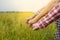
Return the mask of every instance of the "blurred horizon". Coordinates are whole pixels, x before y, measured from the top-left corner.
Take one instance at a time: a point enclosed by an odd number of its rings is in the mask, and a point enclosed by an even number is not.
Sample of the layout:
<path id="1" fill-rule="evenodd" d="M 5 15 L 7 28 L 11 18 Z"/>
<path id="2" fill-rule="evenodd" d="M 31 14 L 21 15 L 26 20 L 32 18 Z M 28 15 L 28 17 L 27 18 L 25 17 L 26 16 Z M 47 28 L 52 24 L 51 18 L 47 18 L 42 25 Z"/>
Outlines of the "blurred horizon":
<path id="1" fill-rule="evenodd" d="M 21 12 L 26 11 L 28 11 L 35 12 L 40 9 L 47 4 L 50 0 L 45 0 L 47 1 L 43 0 L 0 0 L 0 12 L 3 11 L 17 11 L 18 12 L 23 11 Z M 43 4 L 43 5 L 42 6 L 42 4 Z"/>

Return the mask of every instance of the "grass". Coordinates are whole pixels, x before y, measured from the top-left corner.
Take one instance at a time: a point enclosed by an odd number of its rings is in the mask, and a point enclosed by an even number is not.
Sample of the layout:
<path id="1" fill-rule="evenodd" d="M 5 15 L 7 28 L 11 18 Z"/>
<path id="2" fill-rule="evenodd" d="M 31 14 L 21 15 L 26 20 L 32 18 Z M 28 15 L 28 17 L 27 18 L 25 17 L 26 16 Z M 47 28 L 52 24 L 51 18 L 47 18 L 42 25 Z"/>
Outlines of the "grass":
<path id="1" fill-rule="evenodd" d="M 31 12 L 19 12 L 15 13 L 13 12 L 9 13 L 8 11 L 8 13 L 4 12 L 0 12 L 0 40 L 54 40 L 54 34 L 56 31 L 55 23 L 53 23 L 49 25 L 48 26 L 48 27 L 34 31 L 30 28 L 28 24 L 25 23 L 27 22 L 25 22 L 27 17 L 31 16 L 32 15 L 34 14 Z"/>

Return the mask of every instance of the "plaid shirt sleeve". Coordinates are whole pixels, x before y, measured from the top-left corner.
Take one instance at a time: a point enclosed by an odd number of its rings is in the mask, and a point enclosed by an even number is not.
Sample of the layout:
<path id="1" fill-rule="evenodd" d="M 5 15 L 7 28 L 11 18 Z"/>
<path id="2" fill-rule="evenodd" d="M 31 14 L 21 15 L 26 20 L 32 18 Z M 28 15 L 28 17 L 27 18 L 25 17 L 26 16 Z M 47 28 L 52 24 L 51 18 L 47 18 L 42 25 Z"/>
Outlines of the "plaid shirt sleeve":
<path id="1" fill-rule="evenodd" d="M 48 14 L 47 14 L 36 23 L 35 22 L 36 27 L 43 28 L 47 26 L 55 20 L 59 18 L 60 14 L 60 3 L 59 3 L 55 5 Z"/>

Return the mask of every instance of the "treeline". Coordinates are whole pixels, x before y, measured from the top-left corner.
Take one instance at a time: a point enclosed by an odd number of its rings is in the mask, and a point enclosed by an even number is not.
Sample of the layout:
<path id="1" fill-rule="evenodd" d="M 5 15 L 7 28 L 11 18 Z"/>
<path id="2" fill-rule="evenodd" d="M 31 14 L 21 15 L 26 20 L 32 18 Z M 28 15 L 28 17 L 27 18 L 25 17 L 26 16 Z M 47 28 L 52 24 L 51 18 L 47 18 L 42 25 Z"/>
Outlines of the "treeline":
<path id="1" fill-rule="evenodd" d="M 0 11 L 0 13 L 20 13 L 20 11 Z"/>

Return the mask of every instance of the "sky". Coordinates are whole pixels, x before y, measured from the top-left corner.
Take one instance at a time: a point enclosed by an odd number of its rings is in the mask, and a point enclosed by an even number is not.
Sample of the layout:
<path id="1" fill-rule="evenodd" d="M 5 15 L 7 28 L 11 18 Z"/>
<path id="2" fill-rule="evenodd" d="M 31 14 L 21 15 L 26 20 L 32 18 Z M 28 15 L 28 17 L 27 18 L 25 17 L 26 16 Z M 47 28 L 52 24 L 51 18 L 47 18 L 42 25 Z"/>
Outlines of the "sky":
<path id="1" fill-rule="evenodd" d="M 46 5 L 47 5 L 47 3 L 51 0 L 0 0 L 0 11 L 31 11 L 35 12 L 40 9 Z"/>

